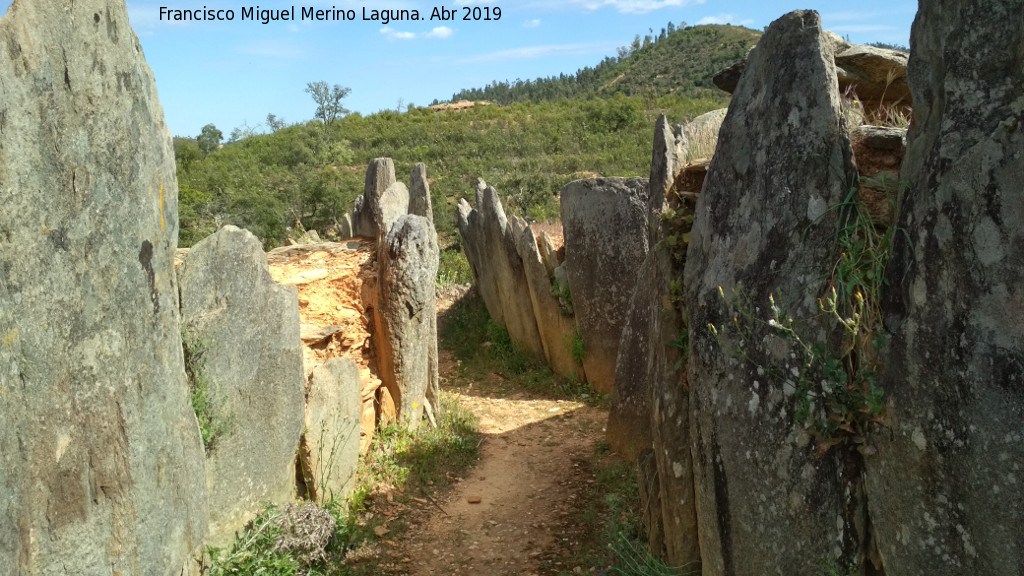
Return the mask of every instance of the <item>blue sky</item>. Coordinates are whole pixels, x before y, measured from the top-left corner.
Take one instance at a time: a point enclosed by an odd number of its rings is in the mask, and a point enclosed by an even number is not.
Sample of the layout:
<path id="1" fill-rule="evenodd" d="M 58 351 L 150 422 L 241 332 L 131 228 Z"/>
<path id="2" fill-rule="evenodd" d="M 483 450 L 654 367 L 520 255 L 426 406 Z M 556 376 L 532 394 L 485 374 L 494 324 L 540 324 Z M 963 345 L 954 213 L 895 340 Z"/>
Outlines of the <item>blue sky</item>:
<path id="1" fill-rule="evenodd" d="M 449 4 L 404 0 L 308 0 L 317 4 L 267 0 L 257 6 L 272 9 L 309 6 L 355 10 L 355 22 L 241 22 L 241 9 L 257 3 L 206 0 L 128 0 L 130 17 L 154 73 L 159 94 L 172 134 L 194 137 L 206 123 L 214 123 L 227 136 L 232 129 L 244 124 L 262 131 L 268 112 L 291 122 L 305 121 L 313 117 L 314 105 L 304 90 L 307 82 L 320 80 L 352 88 L 345 104 L 349 109 L 366 114 L 408 103 L 426 105 L 436 98 L 444 100 L 460 89 L 484 86 L 494 80 L 516 80 L 572 72 L 616 53 L 616 48 L 630 43 L 636 34 L 658 33 L 670 21 L 676 24 L 732 23 L 760 29 L 791 9 L 812 8 L 822 13 L 824 26 L 856 42 L 879 41 L 906 45 L 917 4 L 912 0 L 860 0 L 853 2 L 806 0 L 802 3 L 769 0 L 523 0 L 487 3 L 476 0 L 450 0 Z M 160 6 L 172 9 L 197 8 L 234 9 L 235 21 L 178 23 L 159 20 Z M 362 10 L 418 9 L 424 20 L 387 23 L 362 20 Z M 501 19 L 494 21 L 462 21 L 463 6 L 501 8 Z M 433 6 L 456 8 L 459 20 L 441 22 L 428 20 Z"/>

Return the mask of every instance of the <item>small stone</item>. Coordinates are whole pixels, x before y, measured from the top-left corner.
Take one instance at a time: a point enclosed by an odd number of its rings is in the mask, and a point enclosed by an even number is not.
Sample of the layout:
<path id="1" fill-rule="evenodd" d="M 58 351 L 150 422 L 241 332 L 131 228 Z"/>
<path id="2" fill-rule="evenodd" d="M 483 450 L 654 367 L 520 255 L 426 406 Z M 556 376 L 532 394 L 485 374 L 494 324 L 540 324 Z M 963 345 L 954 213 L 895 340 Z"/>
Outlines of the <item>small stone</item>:
<path id="1" fill-rule="evenodd" d="M 472 496 L 467 497 L 467 502 L 471 504 L 478 504 L 482 502 L 482 498 L 481 497 L 476 495 L 472 495 Z"/>

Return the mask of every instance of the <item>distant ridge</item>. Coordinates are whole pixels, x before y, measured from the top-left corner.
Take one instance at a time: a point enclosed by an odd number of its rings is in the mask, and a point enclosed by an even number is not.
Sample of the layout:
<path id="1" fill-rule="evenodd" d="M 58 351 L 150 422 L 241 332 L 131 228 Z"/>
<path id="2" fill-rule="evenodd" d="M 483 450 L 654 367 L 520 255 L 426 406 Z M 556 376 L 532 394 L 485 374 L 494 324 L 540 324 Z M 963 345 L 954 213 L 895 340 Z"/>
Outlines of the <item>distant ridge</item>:
<path id="1" fill-rule="evenodd" d="M 575 73 L 530 80 L 496 81 L 487 87 L 463 90 L 453 95 L 450 102 L 487 100 L 502 105 L 517 102 L 608 97 L 618 94 L 662 96 L 673 94 L 697 98 L 723 94 L 713 86 L 712 77 L 720 70 L 742 59 L 761 36 L 761 32 L 731 25 L 713 25 L 693 26 L 676 29 L 671 25 L 659 35 L 637 36 L 631 46 L 620 48 L 617 57 L 609 56 L 595 66 L 583 68 Z"/>

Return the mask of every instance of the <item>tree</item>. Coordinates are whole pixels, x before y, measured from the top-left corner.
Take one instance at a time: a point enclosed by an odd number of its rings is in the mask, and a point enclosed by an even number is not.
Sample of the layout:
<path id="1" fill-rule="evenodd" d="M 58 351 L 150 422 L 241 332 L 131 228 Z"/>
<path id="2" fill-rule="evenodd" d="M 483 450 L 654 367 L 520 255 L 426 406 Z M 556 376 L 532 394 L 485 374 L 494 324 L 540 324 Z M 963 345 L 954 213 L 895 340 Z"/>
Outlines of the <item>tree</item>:
<path id="1" fill-rule="evenodd" d="M 305 92 L 311 95 L 317 107 L 315 115 L 326 127 L 333 123 L 339 117 L 348 114 L 349 110 L 341 106 L 341 101 L 351 92 L 350 88 L 340 86 L 336 84 L 331 87 L 324 81 L 308 82 Z"/>
<path id="2" fill-rule="evenodd" d="M 243 122 L 242 125 L 233 129 L 229 137 L 229 143 L 237 142 L 244 139 L 257 135 L 256 129 Z"/>
<path id="3" fill-rule="evenodd" d="M 286 123 L 284 119 L 276 117 L 276 115 L 269 113 L 266 118 L 266 122 L 271 131 L 271 132 L 275 132 L 285 127 Z"/>
<path id="4" fill-rule="evenodd" d="M 197 138 L 197 143 L 204 154 L 209 154 L 217 149 L 223 137 L 222 132 L 211 123 L 206 125 L 201 129 L 201 133 Z"/>

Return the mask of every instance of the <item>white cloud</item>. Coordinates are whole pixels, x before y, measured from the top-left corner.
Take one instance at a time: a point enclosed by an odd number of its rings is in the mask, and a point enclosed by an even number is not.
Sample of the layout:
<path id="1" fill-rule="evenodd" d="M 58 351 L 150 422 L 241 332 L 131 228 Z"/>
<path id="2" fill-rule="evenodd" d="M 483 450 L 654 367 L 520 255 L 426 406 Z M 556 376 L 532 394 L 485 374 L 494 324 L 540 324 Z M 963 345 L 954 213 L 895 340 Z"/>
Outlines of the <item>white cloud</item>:
<path id="1" fill-rule="evenodd" d="M 615 45 L 611 43 L 579 43 L 575 44 L 530 46 L 475 55 L 464 58 L 459 63 L 474 63 L 498 61 L 536 59 L 556 55 L 580 55 L 601 54 L 614 49 Z"/>
<path id="2" fill-rule="evenodd" d="M 454 34 L 454 30 L 448 27 L 444 26 L 434 27 L 430 32 L 425 35 L 426 38 L 443 39 L 449 38 Z"/>
<path id="3" fill-rule="evenodd" d="M 541 24 L 541 19 L 534 19 L 523 22 L 523 28 L 538 28 Z"/>
<path id="4" fill-rule="evenodd" d="M 621 13 L 638 14 L 642 14 L 666 8 L 704 4 L 706 0 L 570 0 L 571 3 L 583 6 L 586 10 L 597 10 L 601 8 L 609 7 L 614 9 Z"/>
<path id="5" fill-rule="evenodd" d="M 697 25 L 726 24 L 730 24 L 744 26 L 750 26 L 754 24 L 752 19 L 737 20 L 732 14 L 720 14 L 713 16 L 708 16 L 701 19 L 696 23 Z"/>
<path id="6" fill-rule="evenodd" d="M 386 26 L 380 29 L 380 34 L 384 35 L 389 40 L 408 40 L 416 37 L 416 33 L 406 32 L 401 32 Z"/>

